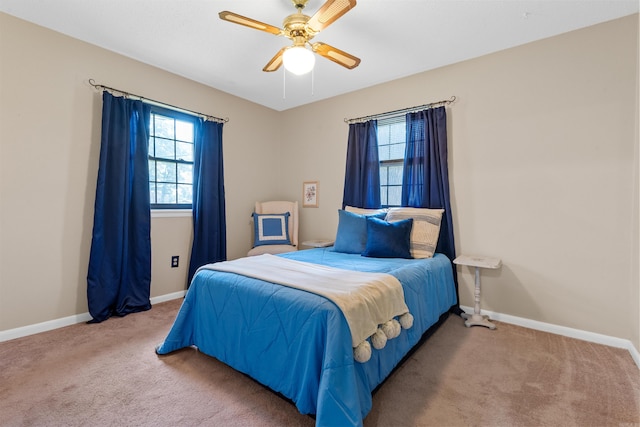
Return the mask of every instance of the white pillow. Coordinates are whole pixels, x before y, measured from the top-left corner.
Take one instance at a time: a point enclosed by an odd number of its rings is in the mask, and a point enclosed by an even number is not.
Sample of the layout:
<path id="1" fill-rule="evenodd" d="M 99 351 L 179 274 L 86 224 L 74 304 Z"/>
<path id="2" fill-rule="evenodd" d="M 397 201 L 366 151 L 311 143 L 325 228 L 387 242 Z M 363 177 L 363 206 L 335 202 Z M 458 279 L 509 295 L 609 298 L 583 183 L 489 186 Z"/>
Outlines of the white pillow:
<path id="1" fill-rule="evenodd" d="M 412 258 L 431 258 L 436 250 L 439 234 L 442 216 L 445 209 L 410 208 L 405 206 L 400 208 L 390 208 L 385 219 L 390 222 L 409 218 L 413 218 L 413 226 L 410 238 L 410 247 Z"/>

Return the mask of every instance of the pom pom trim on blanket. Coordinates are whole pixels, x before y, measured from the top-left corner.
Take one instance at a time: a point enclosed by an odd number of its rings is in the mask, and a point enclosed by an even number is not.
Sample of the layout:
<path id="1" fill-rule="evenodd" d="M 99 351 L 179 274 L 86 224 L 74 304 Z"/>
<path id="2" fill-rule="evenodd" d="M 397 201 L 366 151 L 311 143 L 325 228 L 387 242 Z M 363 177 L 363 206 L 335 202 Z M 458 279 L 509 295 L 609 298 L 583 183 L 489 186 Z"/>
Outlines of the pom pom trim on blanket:
<path id="1" fill-rule="evenodd" d="M 354 348 L 354 359 L 360 363 L 364 363 L 370 360 L 372 352 L 371 346 L 367 340 L 361 342 L 358 346 Z"/>
<path id="2" fill-rule="evenodd" d="M 370 360 L 372 353 L 372 346 L 377 350 L 383 349 L 386 345 L 388 340 L 398 337 L 401 333 L 401 329 L 409 329 L 413 326 L 414 318 L 408 311 L 397 318 L 399 319 L 392 319 L 380 325 L 374 334 L 370 336 L 368 340 L 363 341 L 353 349 L 354 360 L 360 363 L 365 363 Z"/>
<path id="3" fill-rule="evenodd" d="M 384 333 L 379 327 L 378 329 L 375 334 L 374 334 L 370 337 L 372 346 L 376 349 L 379 350 L 385 347 L 388 339 L 386 335 Z"/>

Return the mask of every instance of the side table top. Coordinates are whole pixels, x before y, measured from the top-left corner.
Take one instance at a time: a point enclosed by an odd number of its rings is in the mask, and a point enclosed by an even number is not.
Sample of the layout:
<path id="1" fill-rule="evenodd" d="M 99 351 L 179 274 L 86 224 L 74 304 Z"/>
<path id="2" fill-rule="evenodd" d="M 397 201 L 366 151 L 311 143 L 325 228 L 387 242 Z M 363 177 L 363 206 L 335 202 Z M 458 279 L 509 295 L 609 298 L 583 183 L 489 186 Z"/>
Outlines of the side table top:
<path id="1" fill-rule="evenodd" d="M 453 262 L 455 264 L 476 267 L 484 268 L 495 269 L 499 268 L 502 264 L 501 259 L 482 256 L 462 255 L 457 257 Z"/>

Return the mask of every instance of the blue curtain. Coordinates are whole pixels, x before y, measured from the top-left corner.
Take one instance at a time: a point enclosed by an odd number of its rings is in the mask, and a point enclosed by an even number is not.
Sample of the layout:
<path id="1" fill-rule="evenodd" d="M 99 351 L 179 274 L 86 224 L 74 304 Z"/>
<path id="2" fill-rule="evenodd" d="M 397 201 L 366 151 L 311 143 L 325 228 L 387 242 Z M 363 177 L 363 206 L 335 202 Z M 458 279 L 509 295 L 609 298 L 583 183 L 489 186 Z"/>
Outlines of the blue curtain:
<path id="1" fill-rule="evenodd" d="M 379 160 L 377 136 L 377 120 L 372 120 L 362 123 L 353 123 L 349 125 L 349 129 L 346 164 L 342 209 L 347 205 L 362 208 L 380 208 L 380 183 Z"/>
<path id="2" fill-rule="evenodd" d="M 199 266 L 207 264 L 226 260 L 226 228 L 222 136 L 223 123 L 201 120 L 196 127 L 195 140 L 193 191 L 193 220 L 194 234 L 188 276 L 188 285 Z"/>
<path id="3" fill-rule="evenodd" d="M 446 115 L 445 106 L 406 114 L 406 146 L 402 192 L 402 206 L 429 208 L 440 208 L 444 209 L 439 238 L 436 251 L 447 255 L 452 262 L 456 256 L 449 187 L 448 166 Z M 457 271 L 453 267 L 453 273 L 457 291 Z"/>
<path id="4" fill-rule="evenodd" d="M 93 231 L 87 280 L 87 295 L 89 312 L 93 318 L 90 323 L 102 322 L 113 315 L 120 316 L 150 309 L 151 254 L 150 235 L 150 207 L 148 157 L 148 138 L 149 108 L 140 101 L 111 96 L 106 90 L 103 95 L 101 146 L 96 193 Z"/>

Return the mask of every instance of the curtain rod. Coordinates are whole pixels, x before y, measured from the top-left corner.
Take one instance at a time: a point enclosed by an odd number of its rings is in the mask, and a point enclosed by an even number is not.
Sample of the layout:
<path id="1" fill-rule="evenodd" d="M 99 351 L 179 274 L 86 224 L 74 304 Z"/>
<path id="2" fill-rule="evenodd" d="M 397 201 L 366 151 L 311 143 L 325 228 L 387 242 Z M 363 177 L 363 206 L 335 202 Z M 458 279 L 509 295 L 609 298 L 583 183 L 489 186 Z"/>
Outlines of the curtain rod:
<path id="1" fill-rule="evenodd" d="M 220 123 L 225 123 L 229 121 L 229 118 L 221 118 L 190 110 L 179 107 L 174 106 L 166 103 L 157 101 L 138 95 L 133 94 L 122 90 L 113 88 L 100 84 L 96 84 L 93 79 L 89 79 L 88 81 L 90 85 L 99 90 L 106 90 L 123 94 L 126 97 L 132 97 L 137 98 L 144 102 L 171 109 L 188 114 L 201 117 L 206 120 L 213 121 Z"/>
<path id="2" fill-rule="evenodd" d="M 363 122 L 374 119 L 378 119 L 398 115 L 405 113 L 414 112 L 426 109 L 433 108 L 437 106 L 443 105 L 447 105 L 452 103 L 456 100 L 456 96 L 452 96 L 449 100 L 443 100 L 431 103 L 418 106 L 391 111 L 383 113 L 349 119 L 345 118 L 344 122 L 349 124 Z"/>

